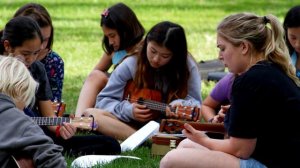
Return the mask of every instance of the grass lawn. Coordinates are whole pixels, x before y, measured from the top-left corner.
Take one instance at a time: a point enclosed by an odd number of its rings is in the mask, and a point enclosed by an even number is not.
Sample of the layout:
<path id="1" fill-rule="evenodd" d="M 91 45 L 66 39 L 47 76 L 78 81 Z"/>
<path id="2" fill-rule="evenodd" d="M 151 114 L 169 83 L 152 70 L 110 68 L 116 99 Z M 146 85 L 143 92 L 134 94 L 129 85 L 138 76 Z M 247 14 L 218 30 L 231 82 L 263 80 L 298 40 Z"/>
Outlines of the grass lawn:
<path id="1" fill-rule="evenodd" d="M 295 0 L 262 0 L 258 1 L 248 0 L 124 0 L 123 2 L 132 8 L 146 29 L 147 31 L 155 24 L 161 21 L 166 20 L 172 21 L 181 24 L 185 29 L 188 42 L 189 50 L 197 61 L 217 58 L 218 52 L 216 45 L 216 36 L 215 29 L 218 23 L 226 16 L 233 13 L 242 12 L 253 12 L 260 15 L 273 14 L 277 16 L 282 21 L 287 10 L 294 5 L 299 3 Z M 47 8 L 51 15 L 55 29 L 54 43 L 53 50 L 61 55 L 65 63 L 65 78 L 63 92 L 63 98 L 67 105 L 67 109 L 68 113 L 74 113 L 79 93 L 85 78 L 99 60 L 103 53 L 101 45 L 102 33 L 99 22 L 101 12 L 107 7 L 120 1 L 108 0 L 35 0 L 34 1 L 42 4 Z M 160 158 L 151 157 L 149 148 L 143 147 L 134 151 L 123 153 L 125 155 L 131 155 L 141 157 L 143 161 L 129 160 L 120 160 L 104 167 L 158 167 Z M 31 2 L 33 0 L 0 0 L 0 28 L 2 29 L 6 23 L 20 6 L 27 2 Z M 214 85 L 214 83 L 202 82 L 202 97 L 206 96 Z M 75 158 L 67 158 L 69 163 Z"/>

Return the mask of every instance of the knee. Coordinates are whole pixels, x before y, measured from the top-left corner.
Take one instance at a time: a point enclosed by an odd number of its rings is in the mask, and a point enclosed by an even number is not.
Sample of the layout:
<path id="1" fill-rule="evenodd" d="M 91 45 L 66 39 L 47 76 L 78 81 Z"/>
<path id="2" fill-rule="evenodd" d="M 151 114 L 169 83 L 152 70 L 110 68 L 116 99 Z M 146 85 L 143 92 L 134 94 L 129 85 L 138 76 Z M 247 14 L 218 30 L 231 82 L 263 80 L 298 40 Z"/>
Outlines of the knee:
<path id="1" fill-rule="evenodd" d="M 176 155 L 176 150 L 176 149 L 169 152 L 161 159 L 160 164 L 160 168 L 169 168 L 174 167 L 176 160 L 178 160 L 177 153 Z"/>
<path id="2" fill-rule="evenodd" d="M 179 143 L 177 148 L 187 148 L 191 147 L 191 141 L 187 138 L 183 140 Z"/>
<path id="3" fill-rule="evenodd" d="M 92 81 L 100 83 L 102 82 L 107 83 L 108 79 L 108 76 L 103 72 L 99 70 L 94 70 L 88 75 L 87 80 L 94 80 Z"/>

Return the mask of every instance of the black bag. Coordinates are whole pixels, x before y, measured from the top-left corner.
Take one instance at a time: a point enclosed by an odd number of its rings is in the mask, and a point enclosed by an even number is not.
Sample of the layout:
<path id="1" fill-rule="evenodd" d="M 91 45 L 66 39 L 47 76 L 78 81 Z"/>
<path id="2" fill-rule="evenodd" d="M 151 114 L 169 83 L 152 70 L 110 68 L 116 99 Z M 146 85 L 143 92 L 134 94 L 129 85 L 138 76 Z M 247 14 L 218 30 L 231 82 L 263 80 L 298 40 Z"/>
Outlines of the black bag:
<path id="1" fill-rule="evenodd" d="M 111 137 L 103 135 L 95 135 L 89 134 L 91 135 L 78 135 L 74 136 L 69 139 L 65 140 L 61 138 L 55 140 L 58 142 L 54 142 L 64 147 L 63 153 L 68 155 L 77 157 L 83 155 L 113 155 L 120 154 L 121 152 L 121 148 L 119 142 L 115 139 Z"/>

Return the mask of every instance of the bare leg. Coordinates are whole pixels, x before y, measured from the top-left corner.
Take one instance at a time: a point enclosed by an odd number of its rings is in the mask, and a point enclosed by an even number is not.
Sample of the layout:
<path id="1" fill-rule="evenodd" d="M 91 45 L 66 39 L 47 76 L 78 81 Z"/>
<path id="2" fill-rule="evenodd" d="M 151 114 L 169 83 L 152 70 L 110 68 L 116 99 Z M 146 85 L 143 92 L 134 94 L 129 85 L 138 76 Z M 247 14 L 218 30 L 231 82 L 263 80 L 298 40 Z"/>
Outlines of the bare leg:
<path id="1" fill-rule="evenodd" d="M 160 168 L 174 168 L 178 167 L 199 168 L 239 168 L 240 164 L 240 160 L 237 158 L 229 154 L 223 152 L 207 150 L 206 150 L 204 146 L 201 150 L 201 148 L 179 148 L 172 150 L 165 155 L 162 159 L 160 163 Z"/>
<path id="2" fill-rule="evenodd" d="M 98 125 L 97 131 L 105 135 L 113 137 L 120 140 L 124 140 L 128 138 L 131 135 L 136 132 L 136 131 L 137 130 L 132 127 L 117 119 L 115 116 L 108 112 L 106 112 L 100 109 L 94 109 L 88 109 L 85 113 L 84 111 L 84 115 L 88 116 L 89 115 L 93 115 Z"/>
<path id="3" fill-rule="evenodd" d="M 199 144 L 194 142 L 187 138 L 185 139 L 179 143 L 179 146 L 178 144 L 177 149 L 182 148 L 198 148 L 204 150 L 209 150 L 209 149 Z"/>
<path id="4" fill-rule="evenodd" d="M 98 94 L 105 86 L 108 80 L 108 79 L 107 75 L 103 72 L 98 70 L 93 70 L 89 75 L 86 80 L 82 88 L 78 99 L 76 111 L 76 117 L 80 117 L 85 110 L 89 108 L 93 108 L 95 106 L 96 98 Z"/>

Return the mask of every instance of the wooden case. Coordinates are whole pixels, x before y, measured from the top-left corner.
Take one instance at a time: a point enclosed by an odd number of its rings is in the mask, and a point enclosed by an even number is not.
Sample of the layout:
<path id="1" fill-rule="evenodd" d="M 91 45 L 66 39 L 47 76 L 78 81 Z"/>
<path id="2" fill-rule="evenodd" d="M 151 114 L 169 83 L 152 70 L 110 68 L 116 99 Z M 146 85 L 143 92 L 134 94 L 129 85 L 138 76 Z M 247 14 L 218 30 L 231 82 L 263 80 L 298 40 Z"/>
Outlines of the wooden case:
<path id="1" fill-rule="evenodd" d="M 171 144 L 173 139 L 174 140 L 177 148 L 177 145 L 186 137 L 171 135 L 155 135 L 152 137 L 152 141 L 151 154 L 154 155 L 158 155 L 162 156 L 164 155 L 172 149 L 172 147 L 170 147 L 170 142 Z"/>

